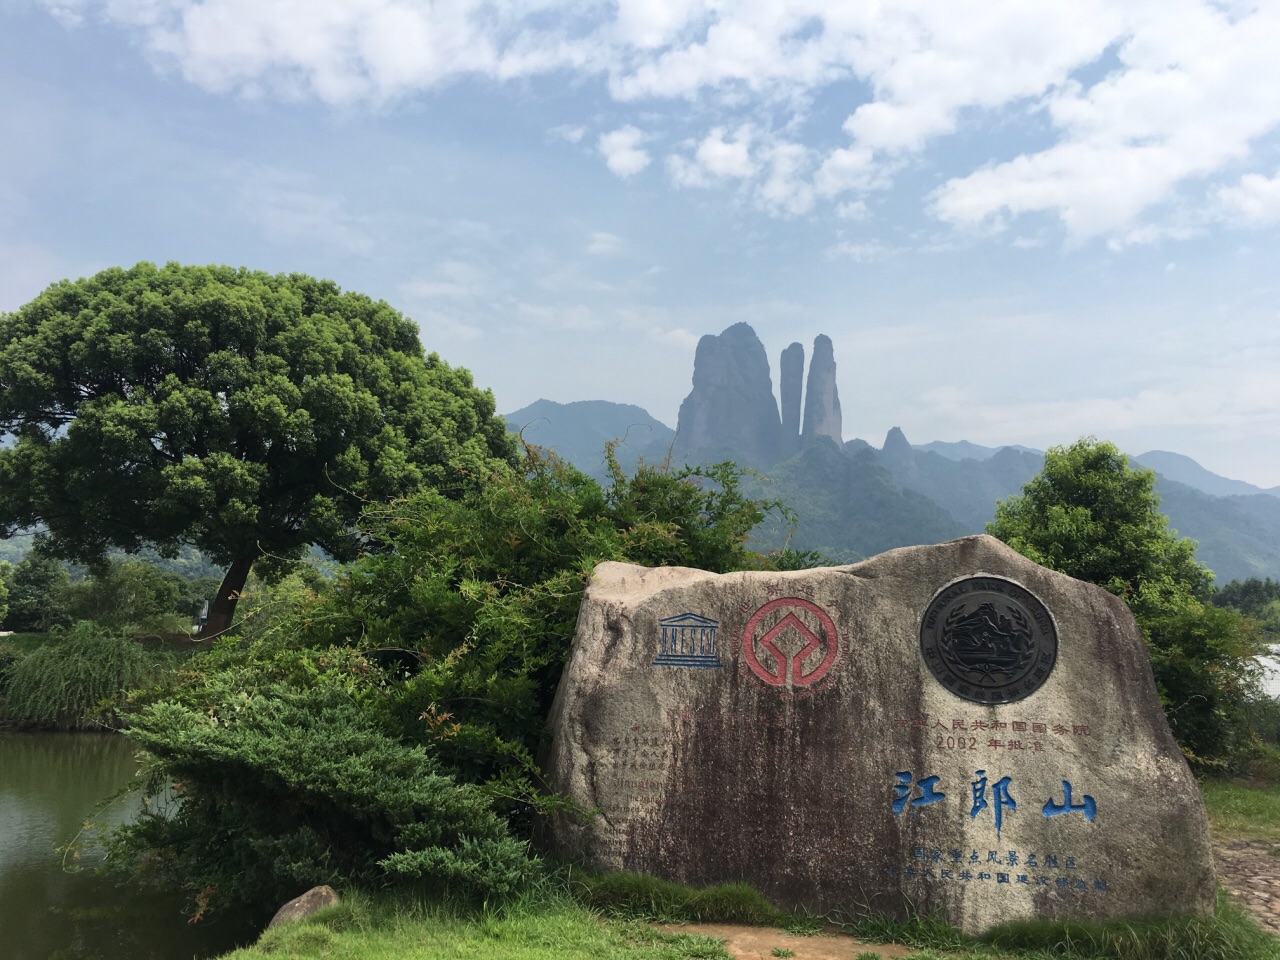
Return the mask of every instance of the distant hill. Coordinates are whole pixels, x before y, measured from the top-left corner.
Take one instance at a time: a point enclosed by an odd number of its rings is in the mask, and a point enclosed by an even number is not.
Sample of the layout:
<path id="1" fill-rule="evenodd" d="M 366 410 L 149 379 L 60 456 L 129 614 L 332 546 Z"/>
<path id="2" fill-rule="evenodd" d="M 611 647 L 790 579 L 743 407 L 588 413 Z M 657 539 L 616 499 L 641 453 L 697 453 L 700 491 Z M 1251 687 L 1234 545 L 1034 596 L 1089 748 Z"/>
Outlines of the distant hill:
<path id="1" fill-rule="evenodd" d="M 506 415 L 507 424 L 530 442 L 551 448 L 587 474 L 604 479 L 603 449 L 608 440 L 623 439 L 618 459 L 630 471 L 638 458 L 659 462 L 677 449 L 672 461 L 713 462 L 729 458 L 758 471 L 743 480 L 751 494 L 784 502 L 797 516 L 791 544 L 800 549 L 815 549 L 837 562 L 849 562 L 899 546 L 932 543 L 985 530 L 1000 500 L 1018 493 L 1042 469 L 1044 453 L 1024 446 L 989 447 L 962 440 L 912 445 L 898 427 L 890 430 L 880 450 L 860 438 L 841 443 L 841 417 L 829 340 L 815 341 L 815 364 L 821 346 L 823 382 L 813 398 L 821 428 L 799 430 L 798 391 L 795 369 L 784 370 L 784 411 L 774 403 L 768 360 L 751 327 L 741 323 L 699 341 L 692 390 L 681 407 L 681 445 L 675 445 L 676 432 L 636 406 L 594 400 L 565 404 L 542 400 Z M 1186 455 L 1151 450 L 1132 461 L 1155 470 L 1162 508 L 1179 534 L 1198 540 L 1198 558 L 1215 572 L 1219 584 L 1250 577 L 1280 576 L 1280 488 L 1270 491 L 1211 473 Z M 782 545 L 789 531 L 775 518 L 758 529 L 754 542 L 763 549 Z M 804 362 L 800 344 L 791 344 L 783 354 L 784 367 L 787 357 Z"/>
<path id="2" fill-rule="evenodd" d="M 1208 470 L 1191 458 L 1180 454 L 1163 451 L 1150 451 L 1130 459 L 1153 470 L 1164 477 L 1216 497 L 1263 494 L 1277 495 L 1280 488 L 1264 489 L 1249 483 L 1220 476 Z"/>
<path id="3" fill-rule="evenodd" d="M 913 445 L 916 450 L 935 453 L 948 459 L 957 461 L 971 459 L 980 461 L 989 459 L 1001 450 L 1011 449 L 1019 452 L 1043 456 L 1043 451 L 1019 445 L 1009 445 L 1005 447 L 988 447 L 962 440 L 953 442 L 933 441 L 923 444 Z"/>
<path id="4" fill-rule="evenodd" d="M 1244 496 L 1216 497 L 1164 477 L 1158 477 L 1157 490 L 1161 497 L 1161 510 L 1169 516 L 1171 525 L 1180 534 L 1198 541 L 1197 558 L 1213 570 L 1219 585 L 1238 579 L 1273 577 L 1280 575 L 1280 499 L 1267 494 Z"/>
<path id="5" fill-rule="evenodd" d="M 522 435 L 527 442 L 552 449 L 583 472 L 598 478 L 604 477 L 604 445 L 611 440 L 623 440 L 618 449 L 619 461 L 631 469 L 637 458 L 658 459 L 665 455 L 675 436 L 675 431 L 638 406 L 599 400 L 562 403 L 541 399 L 523 408 L 503 415 L 511 431 Z"/>
<path id="6" fill-rule="evenodd" d="M 947 510 L 921 493 L 898 486 L 873 449 L 842 450 L 829 438 L 817 438 L 805 444 L 798 454 L 776 465 L 745 487 L 754 495 L 780 500 L 797 514 L 798 522 L 791 545 L 799 550 L 817 550 L 836 563 L 853 562 L 896 547 L 940 542 L 963 535 L 966 531 Z M 780 547 L 787 530 L 775 520 L 764 523 L 758 535 L 762 547 Z"/>
<path id="7" fill-rule="evenodd" d="M 925 495 L 946 509 L 956 520 L 965 534 L 985 532 L 985 524 L 993 519 L 997 501 L 1018 492 L 1043 466 L 1043 455 L 1012 447 L 996 448 L 988 458 L 951 459 L 926 447 L 913 447 L 898 427 L 889 431 L 878 457 L 899 486 Z"/>

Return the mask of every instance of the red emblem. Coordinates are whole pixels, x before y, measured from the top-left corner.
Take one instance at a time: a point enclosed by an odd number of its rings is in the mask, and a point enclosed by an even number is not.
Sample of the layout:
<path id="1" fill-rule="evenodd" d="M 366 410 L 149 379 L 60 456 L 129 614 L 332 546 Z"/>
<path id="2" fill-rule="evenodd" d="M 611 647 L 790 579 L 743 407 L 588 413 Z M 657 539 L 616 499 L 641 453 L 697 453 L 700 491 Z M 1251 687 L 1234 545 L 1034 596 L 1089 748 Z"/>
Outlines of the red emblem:
<path id="1" fill-rule="evenodd" d="M 813 601 L 792 597 L 783 597 L 768 602 L 754 613 L 746 625 L 743 636 L 743 650 L 746 663 L 751 672 L 766 684 L 777 687 L 786 687 L 789 679 L 793 688 L 808 687 L 818 682 L 830 671 L 839 654 L 839 637 L 831 617 Z M 787 642 L 789 633 L 796 638 L 785 644 L 794 651 L 789 654 L 779 646 L 779 641 Z M 821 660 L 806 670 L 806 665 L 821 650 Z M 801 644 L 796 650 L 796 640 Z"/>

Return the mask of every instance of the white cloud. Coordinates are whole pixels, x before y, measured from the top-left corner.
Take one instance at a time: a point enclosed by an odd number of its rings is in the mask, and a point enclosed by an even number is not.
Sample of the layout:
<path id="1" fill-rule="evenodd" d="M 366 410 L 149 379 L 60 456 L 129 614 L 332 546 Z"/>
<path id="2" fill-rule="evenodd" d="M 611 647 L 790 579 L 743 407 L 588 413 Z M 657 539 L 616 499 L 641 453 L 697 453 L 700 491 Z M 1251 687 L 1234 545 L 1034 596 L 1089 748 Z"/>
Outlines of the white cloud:
<path id="1" fill-rule="evenodd" d="M 1251 224 L 1266 224 L 1280 221 L 1280 174 L 1270 178 L 1257 174 L 1247 174 L 1241 178 L 1237 185 L 1220 189 L 1217 196 L 1225 211 Z"/>
<path id="2" fill-rule="evenodd" d="M 580 142 L 584 136 L 586 132 L 585 128 L 581 126 L 565 125 L 560 125 L 550 129 L 549 133 L 562 139 L 571 144 L 576 144 Z"/>
<path id="3" fill-rule="evenodd" d="M 626 179 L 640 172 L 650 164 L 651 159 L 648 153 L 638 145 L 646 139 L 644 132 L 633 126 L 628 125 L 600 136 L 598 142 L 598 148 L 610 170 L 618 177 Z"/>
<path id="4" fill-rule="evenodd" d="M 714 127 L 697 146 L 691 159 L 677 154 L 668 157 L 668 169 L 673 182 L 682 187 L 708 187 L 727 180 L 739 180 L 751 177 L 759 170 L 760 165 L 751 155 L 753 132 L 751 124 L 743 124 L 726 139 L 725 127 Z"/>
<path id="5" fill-rule="evenodd" d="M 620 252 L 625 246 L 624 239 L 612 233 L 601 231 L 591 232 L 586 249 L 586 253 L 593 256 L 612 256 Z"/>
<path id="6" fill-rule="evenodd" d="M 839 204 L 836 209 L 837 216 L 842 220 L 859 221 L 867 220 L 871 215 L 870 210 L 866 202 L 862 200 L 854 200 Z"/>
<path id="7" fill-rule="evenodd" d="M 876 241 L 858 242 L 843 241 L 828 247 L 827 256 L 832 259 L 848 259 L 859 264 L 884 259 L 900 252 L 896 249 Z"/>
<path id="8" fill-rule="evenodd" d="M 846 204 L 893 185 L 897 176 L 957 133 L 1032 132 L 1036 146 L 1004 136 L 986 137 L 986 153 L 962 161 L 948 153 L 947 180 L 926 200 L 929 211 L 958 228 L 1002 226 L 1027 213 L 1059 218 L 1073 238 L 1121 238 L 1148 225 L 1158 230 L 1171 202 L 1215 205 L 1224 172 L 1246 177 L 1219 199 L 1246 221 L 1272 218 L 1264 184 L 1249 179 L 1256 141 L 1280 128 L 1280 83 L 1276 82 L 1275 50 L 1280 49 L 1280 3 L 1206 0 L 896 0 L 891 4 L 820 0 L 620 0 L 610 4 L 533 0 L 516 4 L 491 0 L 326 0 L 40 0 L 48 11 L 68 24 L 92 16 L 136 30 L 147 53 L 202 88 L 252 97 L 317 98 L 330 104 L 386 103 L 472 76 L 503 82 L 553 73 L 603 79 L 621 109 L 647 110 L 662 101 L 696 126 L 691 155 L 676 152 L 667 160 L 671 180 L 680 187 L 742 182 L 761 207 L 782 217 L 805 213 L 820 200 Z M 650 164 L 647 145 L 660 143 L 625 121 L 599 138 L 597 146 L 613 173 L 627 179 Z M 808 105 L 827 89 L 870 91 L 850 96 L 841 130 L 809 129 Z M 567 124 L 552 131 L 573 143 L 586 136 L 585 127 Z"/>
<path id="9" fill-rule="evenodd" d="M 375 247 L 374 236 L 360 217 L 347 211 L 345 201 L 341 196 L 312 190 L 307 182 L 286 171 L 273 168 L 261 168 L 252 172 L 240 188 L 237 199 L 238 212 L 245 218 L 257 224 L 269 240 L 280 245 L 320 245 L 340 253 L 362 256 L 370 254 Z"/>

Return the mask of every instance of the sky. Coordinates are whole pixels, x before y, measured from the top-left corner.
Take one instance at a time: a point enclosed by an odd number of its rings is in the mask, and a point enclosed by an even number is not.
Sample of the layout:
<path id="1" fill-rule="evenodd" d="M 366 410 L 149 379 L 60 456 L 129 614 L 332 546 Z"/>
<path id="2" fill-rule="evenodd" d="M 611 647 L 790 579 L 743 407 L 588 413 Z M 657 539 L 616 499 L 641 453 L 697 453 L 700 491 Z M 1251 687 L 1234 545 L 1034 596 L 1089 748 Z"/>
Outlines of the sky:
<path id="1" fill-rule="evenodd" d="M 699 336 L 749 321 L 774 363 L 786 344 L 828 334 L 834 342 L 845 436 L 879 444 L 895 424 L 915 443 L 939 439 L 1046 447 L 1094 434 L 1135 455 L 1156 448 L 1190 455 L 1212 471 L 1267 487 L 1280 485 L 1280 4 L 1192 0 L 578 0 L 0 0 L 0 310 L 15 309 L 54 281 L 140 261 L 216 263 L 318 275 L 388 302 L 418 322 L 426 348 L 471 371 L 506 413 L 538 399 L 633 402 L 674 427 Z"/>

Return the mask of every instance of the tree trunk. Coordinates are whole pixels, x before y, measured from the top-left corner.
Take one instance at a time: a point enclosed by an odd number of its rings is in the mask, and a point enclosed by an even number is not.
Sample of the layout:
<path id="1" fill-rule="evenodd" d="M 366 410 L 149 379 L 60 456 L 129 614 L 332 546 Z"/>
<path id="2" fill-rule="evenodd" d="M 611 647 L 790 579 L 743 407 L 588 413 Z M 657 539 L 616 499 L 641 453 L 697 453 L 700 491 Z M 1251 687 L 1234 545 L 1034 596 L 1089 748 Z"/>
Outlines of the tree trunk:
<path id="1" fill-rule="evenodd" d="M 226 572 L 215 598 L 210 607 L 207 621 L 203 624 L 197 636 L 198 640 L 212 639 L 230 630 L 237 602 L 244 586 L 255 558 L 250 556 L 235 559 Z"/>

